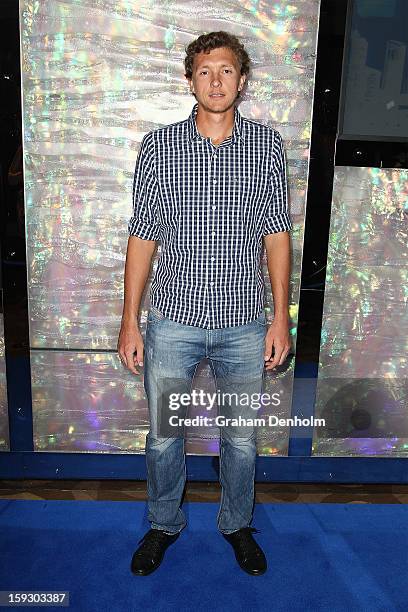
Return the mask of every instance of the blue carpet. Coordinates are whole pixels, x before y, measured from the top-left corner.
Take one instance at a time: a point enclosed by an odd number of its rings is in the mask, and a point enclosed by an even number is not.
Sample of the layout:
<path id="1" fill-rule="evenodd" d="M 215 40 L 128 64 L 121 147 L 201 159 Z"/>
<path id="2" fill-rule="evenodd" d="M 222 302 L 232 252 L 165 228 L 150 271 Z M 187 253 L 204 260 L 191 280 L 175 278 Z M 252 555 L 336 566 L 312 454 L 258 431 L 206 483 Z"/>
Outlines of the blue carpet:
<path id="1" fill-rule="evenodd" d="M 386 612 L 407 610 L 408 530 L 408 506 L 388 504 L 256 504 L 253 525 L 262 531 L 255 536 L 264 549 L 269 563 L 268 573 L 259 577 L 247 576 L 236 564 L 231 547 L 218 533 L 215 525 L 218 505 L 210 503 L 183 503 L 189 525 L 174 545 L 168 549 L 163 563 L 157 571 L 146 577 L 135 577 L 129 572 L 130 559 L 139 539 L 148 527 L 145 502 L 53 501 L 0 500 L 1 559 L 0 590 L 70 590 L 70 609 L 77 611 L 215 611 L 331 611 Z"/>

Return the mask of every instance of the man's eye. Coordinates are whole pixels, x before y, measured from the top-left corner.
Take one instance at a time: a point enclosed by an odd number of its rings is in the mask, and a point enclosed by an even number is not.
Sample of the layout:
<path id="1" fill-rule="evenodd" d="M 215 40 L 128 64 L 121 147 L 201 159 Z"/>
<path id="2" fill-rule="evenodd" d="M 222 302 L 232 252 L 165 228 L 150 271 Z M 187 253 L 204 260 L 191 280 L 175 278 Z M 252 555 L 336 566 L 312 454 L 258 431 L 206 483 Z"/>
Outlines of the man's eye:
<path id="1" fill-rule="evenodd" d="M 202 71 L 198 74 L 203 75 L 201 74 L 205 74 L 208 72 L 206 71 Z M 232 70 L 230 69 L 225 69 L 226 72 L 231 72 L 232 74 Z"/>

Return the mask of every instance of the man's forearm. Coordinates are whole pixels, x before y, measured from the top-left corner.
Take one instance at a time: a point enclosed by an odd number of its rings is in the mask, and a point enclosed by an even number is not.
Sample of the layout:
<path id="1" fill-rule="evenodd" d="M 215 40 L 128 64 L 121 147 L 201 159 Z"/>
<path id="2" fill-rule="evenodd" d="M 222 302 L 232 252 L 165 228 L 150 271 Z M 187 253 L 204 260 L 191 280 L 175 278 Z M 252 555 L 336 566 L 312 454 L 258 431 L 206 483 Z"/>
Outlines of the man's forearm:
<path id="1" fill-rule="evenodd" d="M 141 239 L 135 236 L 130 236 L 128 242 L 125 267 L 124 284 L 124 303 L 122 319 L 122 324 L 138 324 L 138 317 L 141 300 L 143 293 L 150 271 L 152 257 L 155 249 L 156 243 L 155 241 Z"/>
<path id="2" fill-rule="evenodd" d="M 267 235 L 264 239 L 267 255 L 267 262 L 273 297 L 274 305 L 274 320 L 287 320 L 289 316 L 289 306 L 288 301 L 290 269 L 290 237 L 289 232 L 278 232 L 276 233 Z"/>

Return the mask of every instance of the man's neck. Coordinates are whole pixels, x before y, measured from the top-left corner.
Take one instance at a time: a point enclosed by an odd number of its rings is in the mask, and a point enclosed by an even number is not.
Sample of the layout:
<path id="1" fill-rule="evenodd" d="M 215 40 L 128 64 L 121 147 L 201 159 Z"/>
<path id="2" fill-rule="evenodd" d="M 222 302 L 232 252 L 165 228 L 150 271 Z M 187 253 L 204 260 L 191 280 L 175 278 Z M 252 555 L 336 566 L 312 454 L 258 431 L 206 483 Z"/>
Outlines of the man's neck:
<path id="1" fill-rule="evenodd" d="M 228 137 L 232 135 L 234 124 L 234 106 L 231 107 L 224 112 L 217 113 L 206 111 L 199 103 L 196 116 L 196 123 L 199 133 L 205 138 L 211 138 L 212 144 L 216 146 Z"/>

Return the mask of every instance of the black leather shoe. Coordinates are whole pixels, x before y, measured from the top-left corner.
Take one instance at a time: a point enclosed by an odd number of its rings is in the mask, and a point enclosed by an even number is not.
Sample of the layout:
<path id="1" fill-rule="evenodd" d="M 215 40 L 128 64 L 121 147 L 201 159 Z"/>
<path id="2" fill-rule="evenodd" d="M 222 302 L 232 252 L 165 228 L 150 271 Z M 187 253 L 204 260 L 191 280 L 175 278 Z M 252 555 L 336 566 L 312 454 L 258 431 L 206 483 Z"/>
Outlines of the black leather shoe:
<path id="1" fill-rule="evenodd" d="M 148 575 L 157 569 L 163 560 L 164 554 L 169 545 L 176 541 L 180 534 L 178 533 L 171 535 L 166 534 L 164 531 L 156 529 L 150 529 L 139 542 L 141 544 L 133 555 L 131 565 L 131 570 L 134 575 Z"/>
<path id="2" fill-rule="evenodd" d="M 222 534 L 227 541 L 231 544 L 235 552 L 235 556 L 240 567 L 249 574 L 254 575 L 260 575 L 265 573 L 267 568 L 267 563 L 266 558 L 262 550 L 253 538 L 252 533 L 259 533 L 259 530 L 251 527 L 246 527 L 229 534 Z"/>

